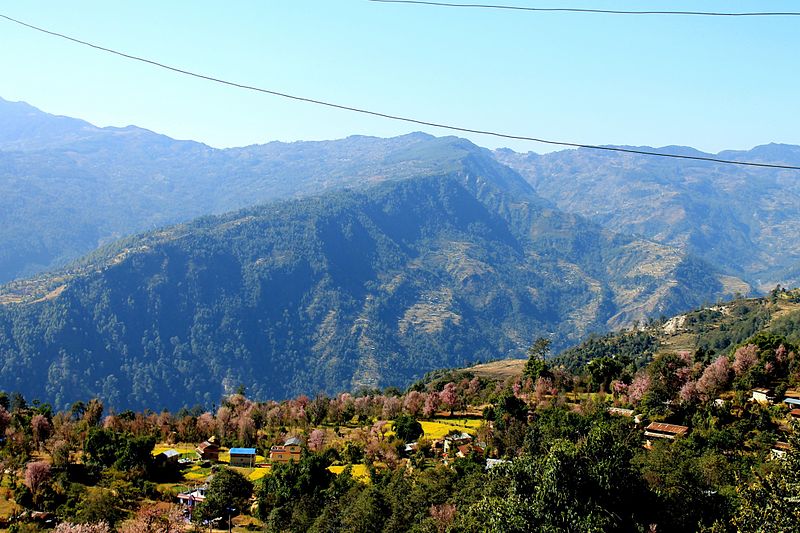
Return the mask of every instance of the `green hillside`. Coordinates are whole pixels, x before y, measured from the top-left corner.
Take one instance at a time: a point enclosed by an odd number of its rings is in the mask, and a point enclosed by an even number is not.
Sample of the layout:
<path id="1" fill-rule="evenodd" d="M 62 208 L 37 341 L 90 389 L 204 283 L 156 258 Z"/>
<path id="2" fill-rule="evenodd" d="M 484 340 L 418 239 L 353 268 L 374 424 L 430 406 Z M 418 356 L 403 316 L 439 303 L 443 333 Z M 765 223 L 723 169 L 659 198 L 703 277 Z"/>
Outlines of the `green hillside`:
<path id="1" fill-rule="evenodd" d="M 450 172 L 382 183 L 364 190 L 336 192 L 312 198 L 275 203 L 160 230 L 110 244 L 63 272 L 9 285 L 0 290 L 0 362 L 0 389 L 15 390 L 62 407 L 81 397 L 99 396 L 113 406 L 154 408 L 211 403 L 242 384 L 256 398 L 282 398 L 302 392 L 332 391 L 411 383 L 429 370 L 506 357 L 523 357 L 534 337 L 550 335 L 559 349 L 588 334 L 653 315 L 674 313 L 724 296 L 729 289 L 723 278 L 700 260 L 649 241 L 614 234 L 575 216 L 548 207 L 518 175 L 469 143 L 456 139 L 442 139 L 399 157 L 433 161 L 453 168 Z"/>
<path id="2" fill-rule="evenodd" d="M 573 370 L 577 370 L 593 359 L 604 357 L 624 357 L 636 362 L 641 366 L 659 355 L 681 352 L 688 352 L 706 362 L 718 355 L 731 354 L 736 347 L 756 335 L 781 337 L 791 344 L 800 344 L 800 290 L 775 289 L 764 298 L 742 298 L 698 309 L 666 319 L 652 320 L 641 323 L 634 329 L 591 336 L 578 345 L 564 351 L 554 360 L 554 364 L 562 364 Z"/>

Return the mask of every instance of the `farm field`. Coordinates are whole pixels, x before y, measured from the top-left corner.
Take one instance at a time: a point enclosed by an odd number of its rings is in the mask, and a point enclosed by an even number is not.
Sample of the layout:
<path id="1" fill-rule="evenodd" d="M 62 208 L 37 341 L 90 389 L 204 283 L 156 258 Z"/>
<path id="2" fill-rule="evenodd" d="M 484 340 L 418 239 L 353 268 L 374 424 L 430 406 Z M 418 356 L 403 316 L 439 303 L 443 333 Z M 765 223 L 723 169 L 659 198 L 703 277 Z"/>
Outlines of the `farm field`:
<path id="1" fill-rule="evenodd" d="M 462 431 L 474 434 L 483 422 L 481 419 L 457 418 L 440 419 L 429 421 L 420 421 L 423 431 L 423 436 L 428 439 L 443 439 L 450 431 L 455 430 Z"/>
<path id="2" fill-rule="evenodd" d="M 366 466 L 362 464 L 349 465 L 353 467 L 351 472 L 353 477 L 354 478 L 365 483 L 369 483 L 370 479 L 369 473 Z M 347 465 L 340 465 L 336 466 L 332 466 L 328 467 L 328 470 L 337 475 L 341 474 L 345 469 Z"/>

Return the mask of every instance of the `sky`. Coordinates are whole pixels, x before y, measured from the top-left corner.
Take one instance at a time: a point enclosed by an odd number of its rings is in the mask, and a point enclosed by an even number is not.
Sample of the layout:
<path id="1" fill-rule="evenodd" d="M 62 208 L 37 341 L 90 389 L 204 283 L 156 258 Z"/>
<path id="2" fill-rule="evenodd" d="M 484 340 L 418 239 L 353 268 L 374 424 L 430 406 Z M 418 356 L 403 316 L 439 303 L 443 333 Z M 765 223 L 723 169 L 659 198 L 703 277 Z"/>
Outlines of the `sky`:
<path id="1" fill-rule="evenodd" d="M 800 67 L 800 17 L 727 18 L 561 14 L 384 4 L 358 0 L 267 0 L 259 2 L 151 1 L 121 2 L 70 0 L 5 2 L 0 13 L 60 33 L 192 71 L 276 91 L 440 123 L 575 143 L 647 146 L 684 145 L 715 153 L 725 149 L 746 149 L 771 142 L 800 144 Z M 218 148 L 278 141 L 338 139 L 352 135 L 394 136 L 418 130 L 444 136 L 451 132 L 319 107 L 194 79 L 103 53 L 0 20 L 0 98 L 27 102 L 49 113 L 81 118 L 99 126 L 137 125 L 175 138 L 197 140 Z M 662 1 L 512 0 L 500 3 L 541 7 L 583 7 L 587 8 L 800 11 L 797 1 Z M 546 152 L 558 148 L 538 143 L 459 134 L 484 147 Z"/>

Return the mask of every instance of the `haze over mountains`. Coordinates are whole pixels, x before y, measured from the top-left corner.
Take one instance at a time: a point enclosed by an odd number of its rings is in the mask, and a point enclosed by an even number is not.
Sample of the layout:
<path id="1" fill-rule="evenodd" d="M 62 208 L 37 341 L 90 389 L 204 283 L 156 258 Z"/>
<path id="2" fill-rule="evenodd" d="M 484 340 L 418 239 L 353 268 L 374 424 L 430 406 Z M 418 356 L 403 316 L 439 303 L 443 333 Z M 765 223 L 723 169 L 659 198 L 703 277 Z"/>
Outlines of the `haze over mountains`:
<path id="1" fill-rule="evenodd" d="M 543 155 L 515 153 L 507 150 L 495 151 L 498 160 L 520 172 L 541 196 L 552 201 L 561 209 L 580 214 L 614 231 L 638 235 L 685 250 L 702 257 L 731 275 L 742 277 L 762 292 L 779 284 L 795 286 L 800 280 L 800 174 L 796 171 L 739 167 L 694 161 L 676 160 L 583 150 L 572 150 Z M 717 155 L 722 158 L 758 162 L 800 165 L 800 146 L 769 144 L 746 151 L 725 151 Z M 681 147 L 665 147 L 664 152 L 705 156 L 712 155 Z"/>
<path id="2" fill-rule="evenodd" d="M 628 211 L 640 194 L 635 180 L 662 184 L 654 198 L 686 195 L 672 203 L 691 213 L 704 208 L 699 193 L 717 193 L 712 183 L 694 191 L 688 184 L 703 180 L 700 169 L 726 184 L 715 164 L 663 176 L 625 161 L 597 158 L 580 150 L 539 156 L 487 151 L 463 139 L 413 134 L 391 139 L 353 137 L 339 141 L 263 145 L 223 150 L 188 141 L 177 141 L 139 128 L 97 128 L 81 121 L 48 115 L 24 104 L 0 102 L 0 251 L 0 274 L 5 281 L 61 265 L 106 243 L 104 247 L 65 269 L 0 287 L 0 389 L 15 390 L 61 405 L 97 394 L 116 407 L 175 407 L 215 401 L 224 391 L 243 383 L 254 398 L 280 398 L 300 393 L 332 392 L 366 386 L 406 385 L 429 370 L 495 358 L 521 356 L 537 335 L 551 336 L 557 349 L 575 342 L 591 331 L 602 331 L 655 315 L 672 314 L 751 289 L 743 279 L 761 274 L 751 253 L 766 254 L 769 233 L 767 220 L 777 221 L 791 251 L 793 222 L 776 199 L 762 215 L 726 222 L 721 206 L 695 231 L 696 217 L 678 217 L 638 199 L 636 217 Z M 607 195 L 614 212 L 588 184 L 592 172 L 623 185 Z M 795 186 L 780 172 L 760 177 L 778 197 Z M 769 273 L 790 269 L 794 256 L 787 252 L 771 262 Z M 558 209 L 568 198 L 587 218 Z M 604 226 L 649 235 L 635 238 Z M 519 168 L 527 180 L 499 160 Z"/>
<path id="3" fill-rule="evenodd" d="M 178 141 L 132 126 L 124 128 L 98 128 L 80 120 L 46 114 L 28 105 L 0 100 L 0 283 L 60 266 L 118 237 L 209 214 L 217 214 L 277 198 L 314 194 L 327 190 L 432 172 L 447 165 L 448 161 L 424 156 L 420 162 L 404 152 L 428 136 L 414 134 L 394 139 L 355 137 L 339 141 L 306 143 L 276 143 L 221 151 L 193 141 Z"/>

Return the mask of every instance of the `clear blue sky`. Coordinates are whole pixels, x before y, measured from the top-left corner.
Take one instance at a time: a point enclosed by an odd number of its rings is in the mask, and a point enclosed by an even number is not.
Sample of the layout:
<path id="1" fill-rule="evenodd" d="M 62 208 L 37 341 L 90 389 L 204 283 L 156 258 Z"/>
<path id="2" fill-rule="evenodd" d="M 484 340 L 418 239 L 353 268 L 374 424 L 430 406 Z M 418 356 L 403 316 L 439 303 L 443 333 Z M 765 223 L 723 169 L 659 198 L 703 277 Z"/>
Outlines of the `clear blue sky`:
<path id="1" fill-rule="evenodd" d="M 190 70 L 279 91 L 397 114 L 476 128 L 583 143 L 663 146 L 676 143 L 714 152 L 724 149 L 745 149 L 768 142 L 800 143 L 800 18 L 757 18 L 655 17 L 533 13 L 378 4 L 360 0 L 267 0 L 260 2 L 58 1 L 5 2 L 0 12 L 43 27 Z M 424 128 L 322 108 L 204 82 L 114 57 L 0 21 L 0 98 L 25 101 L 48 112 L 82 118 L 100 126 L 136 124 L 177 138 L 198 140 L 220 148 L 266 142 L 341 138 L 353 134 L 392 136 Z M 800 10 L 797 1 L 602 1 L 515 1 L 516 5 L 581 7 L 728 10 Z M 473 142 L 488 147 L 509 146 L 518 150 L 550 151 L 548 146 L 471 135 Z M 450 134 L 444 130 L 427 129 L 435 135 Z"/>

